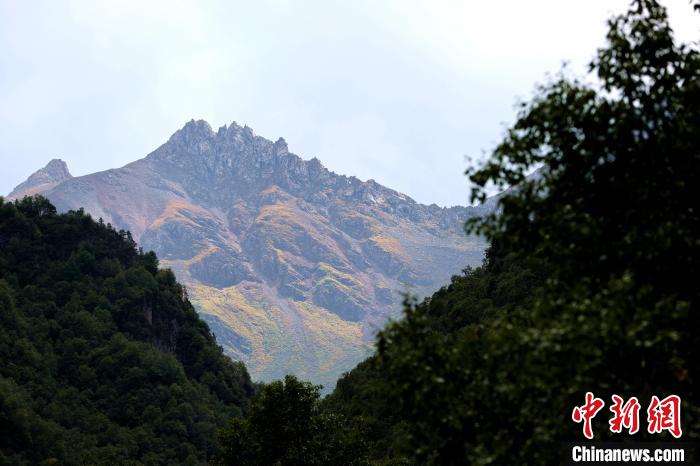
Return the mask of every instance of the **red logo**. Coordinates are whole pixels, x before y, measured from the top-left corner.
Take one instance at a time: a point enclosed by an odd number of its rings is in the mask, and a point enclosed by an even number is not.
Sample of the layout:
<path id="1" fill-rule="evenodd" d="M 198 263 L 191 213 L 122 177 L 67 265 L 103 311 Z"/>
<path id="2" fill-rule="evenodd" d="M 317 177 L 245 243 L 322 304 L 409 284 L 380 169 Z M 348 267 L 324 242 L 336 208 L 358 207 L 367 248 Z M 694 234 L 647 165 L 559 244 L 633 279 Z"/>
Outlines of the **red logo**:
<path id="1" fill-rule="evenodd" d="M 682 434 L 681 423 L 681 398 L 676 395 L 669 395 L 661 401 L 657 396 L 653 396 L 647 410 L 647 420 L 648 424 L 647 431 L 651 434 L 667 431 L 676 438 L 680 438 Z M 613 415 L 608 423 L 611 433 L 621 433 L 625 428 L 630 435 L 636 434 L 640 430 L 639 414 L 641 407 L 637 397 L 631 397 L 625 402 L 623 398 L 617 395 L 612 395 L 613 404 L 609 408 Z M 577 423 L 583 423 L 582 429 L 584 436 L 588 439 L 593 439 L 593 431 L 592 422 L 597 413 L 605 406 L 605 402 L 600 398 L 596 398 L 592 392 L 586 392 L 585 405 L 573 407 L 572 420 Z"/>
<path id="2" fill-rule="evenodd" d="M 592 392 L 586 392 L 586 403 L 582 406 L 578 406 L 573 409 L 572 416 L 573 421 L 579 423 L 584 422 L 582 427 L 584 436 L 589 439 L 593 439 L 592 420 L 598 412 L 605 406 L 603 399 L 595 398 Z"/>
<path id="3" fill-rule="evenodd" d="M 624 427 L 632 435 L 639 431 L 639 415 L 640 405 L 636 397 L 630 398 L 627 402 L 623 404 L 623 399 L 617 395 L 613 395 L 612 398 L 614 403 L 610 408 L 613 414 L 613 418 L 609 422 L 611 432 L 620 433 Z"/>
<path id="4" fill-rule="evenodd" d="M 661 432 L 665 430 L 669 431 L 675 438 L 680 438 L 682 434 L 680 423 L 681 398 L 675 395 L 671 395 L 660 401 L 657 396 L 653 396 L 647 411 L 648 419 L 648 432 L 652 434 Z"/>

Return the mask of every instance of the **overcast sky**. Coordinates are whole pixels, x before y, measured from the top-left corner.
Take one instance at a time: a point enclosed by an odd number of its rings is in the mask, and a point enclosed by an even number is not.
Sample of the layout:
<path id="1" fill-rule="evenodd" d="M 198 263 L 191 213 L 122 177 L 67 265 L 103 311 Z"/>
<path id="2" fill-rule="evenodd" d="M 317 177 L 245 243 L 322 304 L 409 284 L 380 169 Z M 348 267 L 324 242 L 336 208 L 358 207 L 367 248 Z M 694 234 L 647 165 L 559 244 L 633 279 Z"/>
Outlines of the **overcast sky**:
<path id="1" fill-rule="evenodd" d="M 271 1 L 58 1 L 0 0 L 0 194 L 5 194 L 53 157 L 64 159 L 75 176 L 116 167 L 146 156 L 191 118 L 208 120 L 214 129 L 233 121 L 248 125 L 267 139 L 285 138 L 291 150 L 306 159 L 316 156 L 332 171 L 374 180 L 408 194 L 420 202 L 451 205 L 468 203 L 469 187 L 464 174 L 466 155 L 477 157 L 492 148 L 513 116 L 516 100 L 530 97 L 535 83 L 560 69 L 563 60 L 570 61 L 572 70 L 582 72 L 596 49 L 603 44 L 606 17 L 626 9 L 627 0 L 478 1 L 435 0 Z M 689 41 L 700 38 L 700 15 L 694 14 L 687 0 L 666 1 L 677 36 Z"/>

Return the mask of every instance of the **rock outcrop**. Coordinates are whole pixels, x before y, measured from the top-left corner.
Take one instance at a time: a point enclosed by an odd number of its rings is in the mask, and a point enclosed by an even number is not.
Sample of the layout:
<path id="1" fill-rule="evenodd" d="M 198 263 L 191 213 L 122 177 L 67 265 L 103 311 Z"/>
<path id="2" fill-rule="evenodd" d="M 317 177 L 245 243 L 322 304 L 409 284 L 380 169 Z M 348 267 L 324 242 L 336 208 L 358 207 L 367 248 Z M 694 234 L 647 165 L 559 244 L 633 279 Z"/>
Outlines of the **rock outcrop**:
<path id="1" fill-rule="evenodd" d="M 45 192 L 53 188 L 59 184 L 69 179 L 73 178 L 69 171 L 65 162 L 60 159 L 52 159 L 45 167 L 37 171 L 33 174 L 25 181 L 16 187 L 7 197 L 12 199 Z"/>

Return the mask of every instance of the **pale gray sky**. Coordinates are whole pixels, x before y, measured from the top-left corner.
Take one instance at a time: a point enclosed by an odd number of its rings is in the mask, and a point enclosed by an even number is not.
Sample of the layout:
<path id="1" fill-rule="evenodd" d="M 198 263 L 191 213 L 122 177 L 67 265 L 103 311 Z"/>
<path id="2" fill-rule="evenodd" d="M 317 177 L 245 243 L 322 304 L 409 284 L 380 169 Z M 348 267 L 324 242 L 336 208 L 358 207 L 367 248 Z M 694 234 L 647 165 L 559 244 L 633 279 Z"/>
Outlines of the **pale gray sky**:
<path id="1" fill-rule="evenodd" d="M 74 176 L 124 165 L 153 151 L 189 119 L 207 119 L 214 129 L 233 121 L 248 125 L 267 139 L 285 138 L 291 150 L 306 159 L 316 156 L 332 171 L 374 180 L 405 193 L 422 202 L 452 205 L 468 203 L 465 155 L 477 156 L 492 148 L 513 116 L 516 98 L 528 99 L 535 83 L 560 69 L 563 60 L 569 60 L 574 71 L 582 72 L 598 46 L 603 44 L 606 17 L 626 9 L 627 0 L 459 1 L 455 0 L 251 1 L 58 1 L 0 0 L 0 194 L 5 194 L 53 157 L 65 159 Z M 688 0 L 667 0 L 677 36 L 687 41 L 700 38 L 700 15 L 694 14 Z"/>

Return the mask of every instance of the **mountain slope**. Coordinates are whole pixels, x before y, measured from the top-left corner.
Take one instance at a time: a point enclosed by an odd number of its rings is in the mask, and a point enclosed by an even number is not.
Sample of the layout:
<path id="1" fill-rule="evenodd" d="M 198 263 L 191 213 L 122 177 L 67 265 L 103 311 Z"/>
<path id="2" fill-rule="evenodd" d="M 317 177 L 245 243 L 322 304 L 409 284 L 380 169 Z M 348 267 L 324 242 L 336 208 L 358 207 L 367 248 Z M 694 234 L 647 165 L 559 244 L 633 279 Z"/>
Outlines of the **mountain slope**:
<path id="1" fill-rule="evenodd" d="M 87 212 L 131 233 L 145 250 L 153 249 L 187 287 L 190 298 L 229 355 L 246 363 L 255 379 L 270 380 L 290 373 L 331 386 L 339 375 L 364 358 L 375 330 L 400 309 L 401 292 L 409 289 L 420 295 L 428 295 L 467 264 L 480 264 L 485 244 L 477 238 L 464 236 L 462 224 L 476 209 L 461 207 L 443 208 L 418 204 L 406 196 L 371 181 L 364 182 L 328 171 L 316 158 L 306 161 L 289 152 L 284 140 L 271 141 L 255 135 L 251 129 L 234 124 L 214 132 L 205 121 L 190 121 L 151 155 L 120 168 L 71 179 L 43 192 L 61 211 L 83 207 Z"/>
<path id="2" fill-rule="evenodd" d="M 204 323 L 200 320 L 171 271 L 159 270 L 156 255 L 139 253 L 128 235 L 96 222 L 81 211 L 58 215 L 45 198 L 26 198 L 16 204 L 0 201 L 0 464 L 204 464 L 218 452 L 216 433 L 230 417 L 241 413 L 254 390 L 244 366 L 225 357 Z"/>

